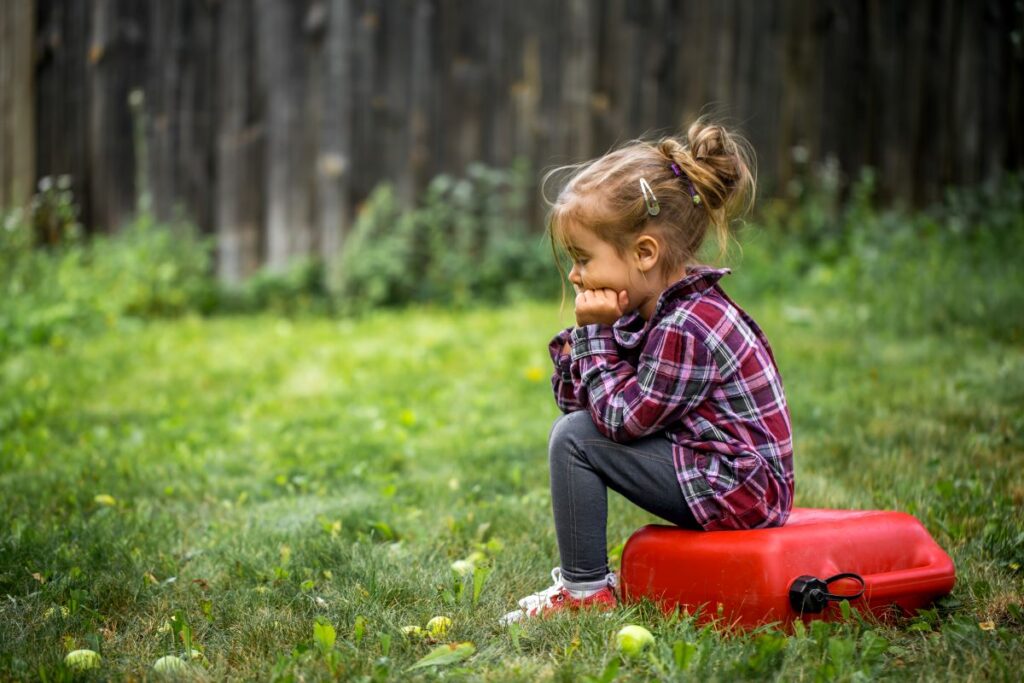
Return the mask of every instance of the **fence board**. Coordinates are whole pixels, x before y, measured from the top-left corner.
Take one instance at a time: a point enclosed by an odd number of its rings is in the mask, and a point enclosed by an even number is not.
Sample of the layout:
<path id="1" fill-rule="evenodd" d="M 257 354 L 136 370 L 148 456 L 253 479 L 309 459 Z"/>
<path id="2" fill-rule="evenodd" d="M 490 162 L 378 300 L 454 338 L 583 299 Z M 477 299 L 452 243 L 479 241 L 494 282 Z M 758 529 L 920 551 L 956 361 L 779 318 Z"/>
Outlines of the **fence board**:
<path id="1" fill-rule="evenodd" d="M 32 104 L 33 99 L 34 1 L 10 4 L 7 11 L 0 11 L 0 205 L 25 205 L 34 189 L 35 171 L 35 150 L 33 146 L 35 127 Z"/>

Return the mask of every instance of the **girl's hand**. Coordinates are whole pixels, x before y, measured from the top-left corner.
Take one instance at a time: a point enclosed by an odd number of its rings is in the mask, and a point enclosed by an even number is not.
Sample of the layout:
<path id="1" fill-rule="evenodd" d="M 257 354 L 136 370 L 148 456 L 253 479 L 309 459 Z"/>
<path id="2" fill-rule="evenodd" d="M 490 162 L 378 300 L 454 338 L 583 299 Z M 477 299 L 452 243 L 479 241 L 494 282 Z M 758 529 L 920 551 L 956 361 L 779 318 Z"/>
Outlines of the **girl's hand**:
<path id="1" fill-rule="evenodd" d="M 624 290 L 617 292 L 611 289 L 600 289 L 596 290 L 580 290 L 575 299 L 575 312 L 577 327 L 595 323 L 611 325 L 624 314 L 628 306 L 628 293 Z"/>

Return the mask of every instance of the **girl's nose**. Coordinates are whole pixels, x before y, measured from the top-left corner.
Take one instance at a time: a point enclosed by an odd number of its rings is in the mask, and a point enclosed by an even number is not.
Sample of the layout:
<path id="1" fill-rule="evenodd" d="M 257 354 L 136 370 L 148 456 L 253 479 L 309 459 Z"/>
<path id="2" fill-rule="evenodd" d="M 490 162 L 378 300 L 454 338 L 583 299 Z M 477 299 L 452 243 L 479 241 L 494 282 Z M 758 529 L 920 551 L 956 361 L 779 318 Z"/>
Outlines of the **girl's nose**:
<path id="1" fill-rule="evenodd" d="M 573 266 L 569 273 L 568 278 L 571 283 L 577 286 L 582 286 L 582 279 L 580 275 L 579 270 L 577 265 L 573 265 Z"/>

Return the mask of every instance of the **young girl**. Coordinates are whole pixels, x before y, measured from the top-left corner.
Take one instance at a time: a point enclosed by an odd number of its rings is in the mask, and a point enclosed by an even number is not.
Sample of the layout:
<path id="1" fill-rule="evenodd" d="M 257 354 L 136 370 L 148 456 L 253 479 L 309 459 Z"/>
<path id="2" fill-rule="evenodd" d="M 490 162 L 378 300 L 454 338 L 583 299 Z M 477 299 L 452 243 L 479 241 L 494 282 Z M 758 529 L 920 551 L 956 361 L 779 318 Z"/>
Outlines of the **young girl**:
<path id="1" fill-rule="evenodd" d="M 520 608 L 502 617 L 503 624 L 567 608 L 616 606 L 616 578 L 608 566 L 606 550 L 607 488 L 613 489 L 647 511 L 682 528 L 712 530 L 747 529 L 784 525 L 792 505 L 793 485 L 791 426 L 781 378 L 768 342 L 759 326 L 723 292 L 718 280 L 730 272 L 693 263 L 710 226 L 724 246 L 730 221 L 745 199 L 753 201 L 754 181 L 745 144 L 722 127 L 700 120 L 689 127 L 685 142 L 670 136 L 655 143 L 637 142 L 578 167 L 552 206 L 549 225 L 553 248 L 563 247 L 574 262 L 568 277 L 574 288 L 576 326 L 562 331 L 550 343 L 555 401 L 564 414 L 555 423 L 548 439 L 552 503 L 561 564 L 552 571 L 553 586 L 519 601 Z"/>

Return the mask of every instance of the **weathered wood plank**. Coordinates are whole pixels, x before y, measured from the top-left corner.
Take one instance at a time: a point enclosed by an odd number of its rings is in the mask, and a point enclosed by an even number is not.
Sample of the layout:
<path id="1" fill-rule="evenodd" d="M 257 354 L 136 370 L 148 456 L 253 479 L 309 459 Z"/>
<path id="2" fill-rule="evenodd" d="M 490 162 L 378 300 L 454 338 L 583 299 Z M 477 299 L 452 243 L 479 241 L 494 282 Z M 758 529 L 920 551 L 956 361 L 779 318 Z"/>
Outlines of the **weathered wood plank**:
<path id="1" fill-rule="evenodd" d="M 218 256 L 217 273 L 220 280 L 233 285 L 255 271 L 260 264 L 261 228 L 263 224 L 262 154 L 265 137 L 262 122 L 255 119 L 256 100 L 254 64 L 255 28 L 248 0 L 224 0 L 218 22 L 216 89 L 220 95 L 217 115 L 214 217 Z"/>
<path id="2" fill-rule="evenodd" d="M 264 190 L 266 205 L 265 223 L 266 243 L 265 263 L 272 270 L 284 269 L 295 255 L 306 253 L 301 247 L 308 240 L 309 224 L 305 209 L 307 196 L 302 183 L 302 115 L 301 111 L 303 68 L 297 58 L 302 54 L 293 47 L 299 35 L 301 5 L 278 0 L 259 0 L 255 5 L 260 79 L 265 105 L 266 147 L 267 163 L 265 167 Z"/>
<path id="3" fill-rule="evenodd" d="M 35 1 L 29 0 L 24 2 L 6 3 L 0 14 L 0 206 L 17 206 L 26 204 L 33 192 L 36 170 L 35 125 L 33 102 L 35 97 L 33 55 L 35 47 L 34 25 Z"/>
<path id="4" fill-rule="evenodd" d="M 352 170 L 353 86 L 352 80 L 353 22 L 353 9 L 351 0 L 332 0 L 327 8 L 328 15 L 323 59 L 325 64 L 324 109 L 322 113 L 320 150 L 317 162 L 317 185 L 319 204 L 319 255 L 328 263 L 333 263 L 341 249 L 349 222 L 350 179 Z"/>

